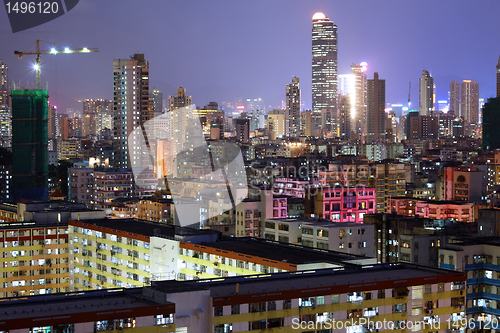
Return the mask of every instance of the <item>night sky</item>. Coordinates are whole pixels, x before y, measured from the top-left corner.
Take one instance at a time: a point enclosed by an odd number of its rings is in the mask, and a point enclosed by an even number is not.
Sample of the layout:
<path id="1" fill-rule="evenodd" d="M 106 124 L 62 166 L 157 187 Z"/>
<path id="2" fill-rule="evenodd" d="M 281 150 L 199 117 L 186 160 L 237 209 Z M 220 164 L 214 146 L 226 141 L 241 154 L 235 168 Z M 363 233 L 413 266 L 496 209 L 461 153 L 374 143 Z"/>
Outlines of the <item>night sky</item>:
<path id="1" fill-rule="evenodd" d="M 35 58 L 27 56 L 19 60 L 12 52 L 25 50 L 37 39 L 72 47 L 98 47 L 99 53 L 42 56 L 42 82 L 49 81 L 50 102 L 61 108 L 82 109 L 77 100 L 87 98 L 112 98 L 112 59 L 126 59 L 134 53 L 143 53 L 150 64 L 150 86 L 163 90 L 165 100 L 180 86 L 185 87 L 196 105 L 204 106 L 210 101 L 233 102 L 240 98 L 263 98 L 267 106 L 278 107 L 285 98 L 285 87 L 295 75 L 301 79 L 302 100 L 308 110 L 311 106 L 311 34 L 313 13 L 323 11 L 338 27 L 338 54 L 339 74 L 348 74 L 352 63 L 368 62 L 368 78 L 377 70 L 386 83 L 386 102 L 407 104 L 408 82 L 412 82 L 412 106 L 418 106 L 418 80 L 425 67 L 435 79 L 438 100 L 447 99 L 450 80 L 472 79 L 479 82 L 481 98 L 492 97 L 495 91 L 495 68 L 500 51 L 500 0 L 469 1 L 409 0 L 318 1 L 278 0 L 229 1 L 117 0 L 80 0 L 79 4 L 67 14 L 36 28 L 13 34 L 9 25 L 5 9 L 0 9 L 0 58 L 6 61 L 10 69 L 10 79 L 17 81 L 34 81 L 35 75 L 29 64 Z"/>

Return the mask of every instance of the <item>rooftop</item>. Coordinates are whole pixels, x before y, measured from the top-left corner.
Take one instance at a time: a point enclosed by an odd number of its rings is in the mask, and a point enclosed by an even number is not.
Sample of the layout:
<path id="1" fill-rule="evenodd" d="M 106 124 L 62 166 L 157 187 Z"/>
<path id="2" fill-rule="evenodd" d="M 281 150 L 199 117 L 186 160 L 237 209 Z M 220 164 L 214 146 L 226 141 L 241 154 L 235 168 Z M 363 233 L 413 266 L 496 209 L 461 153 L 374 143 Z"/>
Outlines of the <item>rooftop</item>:
<path id="1" fill-rule="evenodd" d="M 96 219 L 80 220 L 78 222 L 96 225 L 99 226 L 115 230 L 119 230 L 144 236 L 154 236 L 174 239 L 178 236 L 182 237 L 185 236 L 204 236 L 202 235 L 213 236 L 215 240 L 221 234 L 216 231 L 208 229 L 196 229 L 187 227 L 183 227 L 169 224 L 163 224 L 145 221 L 144 220 L 127 218 L 125 219 L 113 219 L 105 218 L 103 219 Z"/>
<path id="2" fill-rule="evenodd" d="M 167 292 L 173 292 L 183 288 L 210 288 L 212 297 L 224 297 L 249 294 L 257 294 L 261 295 L 267 292 L 280 292 L 322 287 L 321 290 L 325 290 L 329 287 L 340 286 L 358 287 L 370 290 L 377 289 L 376 282 L 399 281 L 402 288 L 414 279 L 424 282 L 427 278 L 434 283 L 438 282 L 436 276 L 454 275 L 453 279 L 458 281 L 466 279 L 462 273 L 448 270 L 408 264 L 397 263 L 393 264 L 360 265 L 341 268 L 329 268 L 303 271 L 279 273 L 263 275 L 242 276 L 225 278 L 195 280 L 181 282 L 175 281 L 159 281 L 153 282 L 153 288 Z M 179 284 L 190 284 L 186 287 Z M 238 292 L 236 292 L 236 284 L 238 284 Z"/>
<path id="3" fill-rule="evenodd" d="M 25 325 L 26 327 L 43 326 L 45 319 L 49 325 L 51 321 L 59 319 L 69 323 L 74 323 L 85 322 L 87 318 L 93 318 L 100 314 L 102 319 L 108 319 L 102 317 L 104 311 L 108 311 L 111 318 L 122 318 L 129 317 L 131 312 L 135 313 L 140 309 L 147 309 L 154 312 L 159 304 L 151 300 L 142 297 L 142 288 L 136 288 L 134 289 L 114 289 L 44 295 L 40 295 L 20 298 L 9 298 L 0 300 L 0 316 L 3 320 L 0 323 L 0 329 L 13 329 L 12 325 Z M 175 304 L 168 302 L 162 306 L 170 307 L 170 312 L 174 312 Z"/>
<path id="4" fill-rule="evenodd" d="M 326 250 L 298 245 L 256 238 L 242 237 L 240 238 L 225 238 L 213 243 L 203 243 L 202 245 L 228 251 L 279 261 L 285 262 L 298 265 L 303 264 L 317 263 L 348 264 L 347 261 L 366 259 L 366 257 L 358 255 Z"/>
<path id="5" fill-rule="evenodd" d="M 305 217 L 287 218 L 272 219 L 268 219 L 267 222 L 271 222 L 300 223 L 306 223 L 312 225 L 322 226 L 327 227 L 360 227 L 364 225 L 360 223 L 350 222 L 333 222 L 330 220 L 323 219 L 312 217 Z"/>

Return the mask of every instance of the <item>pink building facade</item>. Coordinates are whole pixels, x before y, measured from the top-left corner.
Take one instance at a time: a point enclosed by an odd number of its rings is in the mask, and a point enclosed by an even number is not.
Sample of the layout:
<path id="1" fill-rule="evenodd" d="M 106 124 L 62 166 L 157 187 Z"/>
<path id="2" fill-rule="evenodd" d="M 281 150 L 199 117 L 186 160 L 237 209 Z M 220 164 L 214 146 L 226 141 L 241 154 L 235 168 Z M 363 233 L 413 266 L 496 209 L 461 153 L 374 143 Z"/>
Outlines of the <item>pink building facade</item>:
<path id="1" fill-rule="evenodd" d="M 350 188 L 336 188 L 325 187 L 317 189 L 316 193 L 306 193 L 306 216 L 312 216 L 336 222 L 349 222 L 362 223 L 364 214 L 373 214 L 376 210 L 376 203 L 375 189 L 362 187 Z"/>

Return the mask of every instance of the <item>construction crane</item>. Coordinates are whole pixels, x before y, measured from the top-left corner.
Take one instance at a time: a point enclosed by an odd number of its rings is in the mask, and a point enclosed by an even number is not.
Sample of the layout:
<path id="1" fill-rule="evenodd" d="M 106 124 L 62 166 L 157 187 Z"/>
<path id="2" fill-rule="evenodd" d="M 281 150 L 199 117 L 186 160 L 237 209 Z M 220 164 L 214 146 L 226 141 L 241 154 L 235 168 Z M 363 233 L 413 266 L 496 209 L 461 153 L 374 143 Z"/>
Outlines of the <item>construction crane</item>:
<path id="1" fill-rule="evenodd" d="M 14 51 L 14 54 L 19 56 L 20 59 L 25 55 L 36 55 L 36 62 L 33 66 L 36 72 L 36 80 L 37 88 L 41 88 L 41 82 L 40 61 L 40 55 L 44 54 L 48 54 L 55 55 L 61 53 L 65 54 L 78 53 L 85 53 L 98 52 L 98 48 L 80 48 L 58 47 L 53 47 L 49 50 L 40 50 L 40 40 L 36 40 L 36 52 L 28 52 Z M 45 42 L 51 44 L 53 43 Z"/>

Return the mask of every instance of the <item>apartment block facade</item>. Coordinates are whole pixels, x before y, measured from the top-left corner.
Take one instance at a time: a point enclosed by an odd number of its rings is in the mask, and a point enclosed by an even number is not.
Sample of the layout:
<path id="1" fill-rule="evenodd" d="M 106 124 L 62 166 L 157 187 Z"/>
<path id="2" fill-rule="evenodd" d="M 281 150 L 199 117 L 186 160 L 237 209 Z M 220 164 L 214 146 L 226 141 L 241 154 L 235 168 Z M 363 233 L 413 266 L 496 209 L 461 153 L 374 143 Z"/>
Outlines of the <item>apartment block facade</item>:
<path id="1" fill-rule="evenodd" d="M 91 291 L 55 296 L 47 306 L 45 296 L 36 296 L 21 300 L 10 300 L 0 304 L 0 310 L 8 315 L 5 321 L 0 322 L 0 329 L 14 329 L 20 333 L 27 333 L 39 327 L 77 332 L 125 330 L 129 332 L 205 332 L 210 333 L 262 331 L 329 331 L 335 324 L 354 332 L 369 331 L 370 327 L 366 320 L 389 323 L 377 331 L 405 332 L 414 323 L 413 331 L 448 331 L 450 327 L 464 328 L 460 321 L 464 318 L 464 273 L 399 264 L 362 266 L 354 268 L 327 268 L 301 272 L 289 272 L 248 277 L 244 276 L 192 281 L 157 281 L 150 287 L 127 290 Z"/>
<path id="2" fill-rule="evenodd" d="M 10 226 L 7 224 L 0 227 L 0 238 L 3 243 L 1 275 L 0 276 L 0 297 L 13 297 L 65 292 L 69 291 L 69 252 L 68 231 L 67 224 L 59 226 L 55 223 L 35 226 L 35 222 L 26 222 Z"/>

